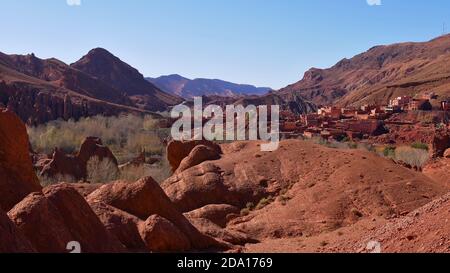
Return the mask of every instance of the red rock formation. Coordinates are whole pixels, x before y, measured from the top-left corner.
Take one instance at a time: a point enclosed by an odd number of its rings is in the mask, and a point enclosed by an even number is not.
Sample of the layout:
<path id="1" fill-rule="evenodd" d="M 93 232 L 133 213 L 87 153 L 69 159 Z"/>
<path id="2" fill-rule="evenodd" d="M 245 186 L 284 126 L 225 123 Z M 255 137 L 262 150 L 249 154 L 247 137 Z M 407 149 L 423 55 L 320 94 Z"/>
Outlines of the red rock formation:
<path id="1" fill-rule="evenodd" d="M 66 248 L 68 243 L 72 241 L 76 241 L 80 243 L 82 253 L 123 252 L 124 248 L 117 238 L 108 232 L 82 196 L 72 187 L 68 184 L 58 184 L 44 189 L 44 195 L 34 194 L 30 195 L 12 209 L 8 214 L 9 216 L 32 243 L 38 252 L 56 252 L 61 253 L 68 252 Z"/>
<path id="2" fill-rule="evenodd" d="M 305 236 L 319 238 L 330 232 L 355 225 L 361 221 L 370 221 L 374 218 L 384 218 L 399 217 L 423 205 L 449 191 L 446 186 L 430 179 L 420 173 L 406 169 L 367 151 L 332 149 L 297 140 L 289 140 L 280 142 L 280 148 L 273 152 L 261 152 L 259 142 L 239 142 L 221 145 L 223 153 L 221 159 L 211 162 L 205 162 L 173 176 L 162 183 L 162 187 L 180 211 L 185 212 L 193 224 L 203 232 L 228 242 L 240 242 L 237 235 L 230 236 L 232 232 L 237 231 L 244 234 L 249 238 L 263 242 L 276 239 L 296 242 Z M 250 207 L 250 211 L 243 210 L 242 216 L 231 215 L 234 219 L 227 222 L 224 229 L 206 218 L 191 217 L 191 211 L 213 204 L 227 204 L 243 209 Z"/>
<path id="3" fill-rule="evenodd" d="M 158 215 L 152 215 L 144 222 L 140 224 L 139 228 L 141 236 L 146 244 L 148 249 L 153 252 L 175 252 L 186 251 L 191 249 L 191 243 L 184 233 L 177 228 L 172 222 Z"/>
<path id="4" fill-rule="evenodd" d="M 199 141 L 170 141 L 167 146 L 167 158 L 174 172 L 178 169 L 183 159 L 187 157 L 196 146 L 201 145 L 208 147 L 213 150 L 220 154 L 222 153 L 220 146 L 209 141 L 203 140 Z"/>
<path id="5" fill-rule="evenodd" d="M 29 155 L 29 142 L 25 126 L 15 114 L 7 110 L 0 109 L 0 197 L 0 208 L 7 211 L 19 202 L 31 192 L 39 192 L 41 187 L 33 169 L 31 159 Z"/>
<path id="6" fill-rule="evenodd" d="M 100 138 L 92 137 L 88 137 L 82 144 L 79 152 L 75 155 L 68 155 L 61 151 L 56 149 L 52 156 L 51 160 L 42 167 L 41 176 L 54 177 L 58 175 L 68 175 L 78 180 L 85 180 L 87 177 L 87 164 L 90 158 L 96 157 L 101 161 L 106 159 L 110 160 L 118 170 L 118 164 L 117 160 L 111 151 L 107 146 L 104 146 Z"/>
<path id="7" fill-rule="evenodd" d="M 44 195 L 36 193 L 37 194 L 31 194 L 14 207 L 8 214 L 8 215 L 16 224 L 21 232 L 27 237 L 38 252 L 49 252 L 53 253 L 60 252 L 66 252 L 67 243 L 74 240 L 69 229 L 64 223 L 63 217 L 58 210 Z"/>
<path id="8" fill-rule="evenodd" d="M 107 159 L 113 162 L 117 167 L 118 163 L 117 160 L 111 151 L 107 146 L 104 146 L 101 139 L 96 137 L 87 137 L 82 144 L 79 152 L 77 155 L 78 160 L 84 164 L 88 162 L 89 159 L 95 156 L 102 160 Z"/>
<path id="9" fill-rule="evenodd" d="M 78 180 L 86 179 L 86 165 L 83 165 L 78 159 L 78 158 L 72 155 L 68 155 L 59 149 L 55 149 L 54 153 L 52 155 L 50 160 L 42 163 L 45 163 L 41 170 L 40 175 L 44 177 L 50 177 L 48 178 L 56 177 L 59 175 L 67 175 L 72 177 Z"/>
<path id="10" fill-rule="evenodd" d="M 177 173 L 183 172 L 184 171 L 190 168 L 200 164 L 206 161 L 212 160 L 216 160 L 220 159 L 221 155 L 220 154 L 217 150 L 207 146 L 203 145 L 199 145 L 192 149 L 192 150 L 187 157 L 183 159 L 178 168 L 176 172 Z"/>
<path id="11" fill-rule="evenodd" d="M 188 219 L 197 218 L 201 218 L 206 219 L 221 227 L 225 227 L 228 221 L 234 218 L 240 214 L 239 208 L 230 205 L 222 204 L 220 205 L 212 204 L 190 212 L 184 214 Z"/>
<path id="12" fill-rule="evenodd" d="M 0 253 L 32 253 L 36 251 L 26 237 L 19 231 L 15 225 L 7 216 L 0 208 Z"/>
<path id="13" fill-rule="evenodd" d="M 139 109 L 107 102 L 71 93 L 68 91 L 62 91 L 56 87 L 48 87 L 44 88 L 39 86 L 35 87 L 22 84 L 8 84 L 0 81 L 0 103 L 4 105 L 19 116 L 21 120 L 30 125 L 35 125 L 45 123 L 52 120 L 63 119 L 68 120 L 70 117 L 76 120 L 83 117 L 93 116 L 97 115 L 114 116 L 124 112 L 138 114 L 151 114 Z"/>
<path id="14" fill-rule="evenodd" d="M 160 187 L 151 177 L 146 177 L 134 183 L 122 182 L 116 182 L 105 185 L 88 196 L 89 203 L 96 202 L 102 202 L 129 213 L 138 217 L 143 220 L 153 215 L 159 215 L 173 223 L 190 240 L 191 246 L 195 249 L 204 249 L 210 247 L 221 247 L 218 243 L 211 238 L 203 235 L 194 227 L 188 221 L 176 208 Z"/>
<path id="15" fill-rule="evenodd" d="M 134 252 L 146 252 L 149 250 L 140 235 L 138 227 L 143 221 L 136 217 L 126 212 L 105 204 L 101 202 L 94 202 L 89 203 L 91 207 L 109 232 L 117 237 L 120 241 L 127 249 L 127 251 Z"/>

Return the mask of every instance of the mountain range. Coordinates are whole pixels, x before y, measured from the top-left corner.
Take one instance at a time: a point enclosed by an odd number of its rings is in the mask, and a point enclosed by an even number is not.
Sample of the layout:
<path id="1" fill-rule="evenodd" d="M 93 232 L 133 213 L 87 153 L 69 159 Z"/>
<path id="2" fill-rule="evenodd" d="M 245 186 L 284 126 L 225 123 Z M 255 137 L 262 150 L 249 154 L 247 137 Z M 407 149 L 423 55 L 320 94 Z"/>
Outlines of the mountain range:
<path id="1" fill-rule="evenodd" d="M 161 89 L 169 93 L 188 99 L 192 99 L 193 97 L 204 96 L 212 96 L 237 97 L 251 95 L 264 95 L 273 89 L 266 87 L 256 87 L 252 85 L 244 84 L 238 84 L 216 79 L 206 79 L 200 78 L 192 80 L 176 74 L 164 76 L 156 78 L 145 78 Z"/>
<path id="2" fill-rule="evenodd" d="M 301 80 L 280 90 L 279 95 L 286 96 L 296 94 L 319 105 L 327 105 L 334 104 L 343 106 L 348 105 L 356 106 L 369 103 L 387 103 L 391 98 L 406 95 L 414 96 L 430 92 L 434 92 L 440 100 L 450 96 L 450 35 L 445 35 L 429 41 L 417 43 L 409 42 L 383 46 L 376 46 L 350 59 L 343 59 L 331 68 L 325 69 L 313 68 L 306 72 Z"/>
<path id="3" fill-rule="evenodd" d="M 348 59 L 343 59 L 329 69 L 313 68 L 306 72 L 301 80 L 277 91 L 271 89 L 233 83 L 215 79 L 190 79 L 177 75 L 172 75 L 155 78 L 145 78 L 139 71 L 104 49 L 100 48 L 92 49 L 78 61 L 69 65 L 55 58 L 41 59 L 32 54 L 26 55 L 8 55 L 0 52 L 0 106 L 4 106 L 16 112 L 22 120 L 30 124 L 37 124 L 61 118 L 66 119 L 97 115 L 116 115 L 123 112 L 154 114 L 154 112 L 169 110 L 171 107 L 195 96 L 209 97 L 204 101 L 217 104 L 231 103 L 249 105 L 279 104 L 283 110 L 289 110 L 297 114 L 314 111 L 322 105 L 357 106 L 365 104 L 385 104 L 392 98 L 404 95 L 414 96 L 433 92 L 437 98 L 431 102 L 436 104 L 443 100 L 448 100 L 450 96 L 450 35 L 445 35 L 427 42 L 414 43 L 410 42 L 383 46 L 376 46 L 363 53 Z"/>
<path id="4" fill-rule="evenodd" d="M 177 104 L 181 103 L 184 99 L 164 92 L 149 82 L 135 69 L 104 49 L 97 48 L 92 50 L 78 61 L 69 65 L 55 58 L 41 59 L 32 54 L 26 55 L 9 55 L 0 53 L 0 103 L 15 111 L 25 121 L 32 124 L 40 123 L 60 118 L 76 118 L 99 114 L 111 115 L 126 112 L 150 113 L 156 111 L 164 111 Z"/>

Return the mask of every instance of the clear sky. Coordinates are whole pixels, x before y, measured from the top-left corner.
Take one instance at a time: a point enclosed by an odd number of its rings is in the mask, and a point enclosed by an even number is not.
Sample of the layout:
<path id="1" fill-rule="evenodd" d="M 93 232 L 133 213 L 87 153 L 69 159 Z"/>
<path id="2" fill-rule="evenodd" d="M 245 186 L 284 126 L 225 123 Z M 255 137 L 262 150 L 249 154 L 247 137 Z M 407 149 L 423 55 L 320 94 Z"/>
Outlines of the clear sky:
<path id="1" fill-rule="evenodd" d="M 275 88 L 279 88 L 299 80 L 305 71 L 311 67 L 327 68 L 345 57 L 351 57 L 375 45 L 406 41 L 424 41 L 441 35 L 444 21 L 450 27 L 450 1 L 446 0 L 38 0 L 0 0 L 0 52 L 24 54 L 33 52 L 41 58 L 55 57 L 69 63 L 74 62 L 94 47 L 103 47 L 138 69 L 146 76 L 156 76 L 176 73 L 189 77 L 218 78 L 239 83 L 247 83 Z"/>

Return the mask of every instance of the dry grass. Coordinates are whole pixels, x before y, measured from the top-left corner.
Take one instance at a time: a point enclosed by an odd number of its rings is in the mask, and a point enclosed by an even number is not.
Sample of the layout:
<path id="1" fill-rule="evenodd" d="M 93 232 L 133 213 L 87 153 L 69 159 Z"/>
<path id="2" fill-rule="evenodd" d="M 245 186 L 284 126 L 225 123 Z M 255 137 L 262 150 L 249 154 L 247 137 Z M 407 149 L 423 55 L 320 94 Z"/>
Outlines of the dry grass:
<path id="1" fill-rule="evenodd" d="M 89 158 L 86 166 L 87 174 L 87 180 L 92 183 L 107 183 L 116 180 L 119 176 L 119 171 L 117 167 L 110 159 L 106 158 L 101 160 L 96 156 Z"/>
<path id="2" fill-rule="evenodd" d="M 167 130 L 157 128 L 158 122 L 159 121 L 150 116 L 122 115 L 118 117 L 110 117 L 98 116 L 80 119 L 79 121 L 70 120 L 66 121 L 59 120 L 35 127 L 29 127 L 28 130 L 31 145 L 36 152 L 50 154 L 56 146 L 68 153 L 76 152 L 85 138 L 91 136 L 100 137 L 105 145 L 111 149 L 121 164 L 126 162 L 133 158 L 142 151 L 145 150 L 147 156 L 156 155 L 162 155 L 163 151 L 163 146 L 161 140 L 168 134 Z"/>
<path id="3" fill-rule="evenodd" d="M 429 152 L 427 150 L 414 148 L 405 146 L 403 146 L 395 149 L 395 160 L 403 162 L 408 164 L 411 166 L 419 168 L 419 169 L 423 167 L 427 162 L 430 158 Z"/>
<path id="4" fill-rule="evenodd" d="M 120 179 L 128 181 L 135 181 L 141 178 L 145 177 L 150 176 L 159 183 L 161 183 L 172 175 L 172 171 L 168 161 L 164 159 L 162 162 L 152 165 L 145 164 L 137 166 L 130 165 L 123 168 L 120 172 Z"/>
<path id="5" fill-rule="evenodd" d="M 59 183 L 65 182 L 66 183 L 75 183 L 80 182 L 73 177 L 69 175 L 59 174 L 53 177 L 42 176 L 39 172 L 37 172 L 37 176 L 39 180 L 42 187 L 45 187 Z"/>

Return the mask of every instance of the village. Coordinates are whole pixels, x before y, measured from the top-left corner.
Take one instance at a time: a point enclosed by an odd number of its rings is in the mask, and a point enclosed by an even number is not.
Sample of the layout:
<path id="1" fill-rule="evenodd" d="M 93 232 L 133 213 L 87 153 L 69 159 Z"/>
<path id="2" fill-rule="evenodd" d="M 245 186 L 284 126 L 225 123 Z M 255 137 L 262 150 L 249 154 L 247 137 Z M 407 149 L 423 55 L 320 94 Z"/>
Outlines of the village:
<path id="1" fill-rule="evenodd" d="M 421 112 L 429 113 L 436 117 L 433 123 L 425 126 L 443 127 L 449 128 L 448 114 L 450 110 L 450 100 L 441 100 L 436 103 L 437 97 L 434 93 L 428 93 L 419 97 L 402 96 L 391 100 L 387 105 L 365 105 L 359 108 L 351 107 L 338 107 L 334 106 L 322 107 L 315 113 L 296 115 L 288 111 L 282 111 L 280 114 L 280 129 L 282 138 L 295 138 L 302 137 L 308 139 L 319 137 L 331 141 L 344 141 L 342 140 L 355 141 L 362 140 L 389 133 L 389 125 L 404 126 L 415 126 L 419 127 L 424 126 L 420 120 L 403 118 L 402 114 Z M 435 106 L 433 108 L 432 99 Z"/>

